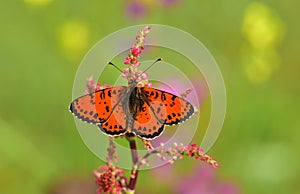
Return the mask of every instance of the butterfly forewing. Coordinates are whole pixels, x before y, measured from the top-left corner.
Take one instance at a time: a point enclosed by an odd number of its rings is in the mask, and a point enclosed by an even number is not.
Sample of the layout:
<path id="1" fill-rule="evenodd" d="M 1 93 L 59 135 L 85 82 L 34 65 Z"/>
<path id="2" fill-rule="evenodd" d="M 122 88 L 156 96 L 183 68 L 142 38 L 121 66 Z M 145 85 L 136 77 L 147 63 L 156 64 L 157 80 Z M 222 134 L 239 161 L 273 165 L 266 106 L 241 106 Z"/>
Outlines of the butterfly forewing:
<path id="1" fill-rule="evenodd" d="M 149 101 L 148 101 L 152 109 L 159 120 L 164 120 L 165 125 L 173 125 L 178 124 L 185 121 L 186 120 L 194 114 L 194 106 L 184 99 L 170 93 L 162 91 L 157 89 L 145 87 L 143 89 L 146 93 Z"/>
<path id="2" fill-rule="evenodd" d="M 96 124 L 105 122 L 110 116 L 112 114 L 113 110 L 120 101 L 124 95 L 125 93 L 126 87 L 124 86 L 117 86 L 119 87 L 114 87 L 101 90 L 98 91 L 78 98 L 73 101 L 70 106 L 70 111 L 78 118 L 89 123 L 91 123 Z"/>

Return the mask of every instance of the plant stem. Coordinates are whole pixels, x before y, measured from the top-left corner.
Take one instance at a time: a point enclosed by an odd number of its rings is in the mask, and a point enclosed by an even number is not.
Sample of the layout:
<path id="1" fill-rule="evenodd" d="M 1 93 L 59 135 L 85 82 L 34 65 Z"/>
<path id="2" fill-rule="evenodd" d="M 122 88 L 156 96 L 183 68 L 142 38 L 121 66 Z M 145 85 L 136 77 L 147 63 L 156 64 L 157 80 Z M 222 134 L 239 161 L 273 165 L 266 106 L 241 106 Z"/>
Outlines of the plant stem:
<path id="1" fill-rule="evenodd" d="M 131 152 L 132 157 L 133 165 L 131 173 L 129 182 L 127 188 L 132 191 L 136 190 L 135 189 L 136 184 L 138 175 L 138 157 L 136 143 L 135 139 L 135 135 L 131 133 L 127 133 L 126 135 L 126 139 L 129 141 Z"/>

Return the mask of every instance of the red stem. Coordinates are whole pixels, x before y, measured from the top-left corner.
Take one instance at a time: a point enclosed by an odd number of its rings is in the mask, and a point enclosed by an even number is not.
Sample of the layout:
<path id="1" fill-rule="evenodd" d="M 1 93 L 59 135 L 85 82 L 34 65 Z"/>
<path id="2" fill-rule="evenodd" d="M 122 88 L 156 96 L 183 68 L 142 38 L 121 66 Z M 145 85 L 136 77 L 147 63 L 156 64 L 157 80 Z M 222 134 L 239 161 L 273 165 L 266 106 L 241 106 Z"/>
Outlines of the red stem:
<path id="1" fill-rule="evenodd" d="M 138 165 L 138 157 L 136 143 L 135 139 L 135 135 L 130 133 L 126 134 L 126 137 L 129 142 L 131 151 L 132 159 L 133 163 L 133 167 L 131 173 L 129 182 L 127 188 L 132 191 L 135 190 L 136 183 L 137 181 L 138 173 L 138 169 L 136 165 Z"/>

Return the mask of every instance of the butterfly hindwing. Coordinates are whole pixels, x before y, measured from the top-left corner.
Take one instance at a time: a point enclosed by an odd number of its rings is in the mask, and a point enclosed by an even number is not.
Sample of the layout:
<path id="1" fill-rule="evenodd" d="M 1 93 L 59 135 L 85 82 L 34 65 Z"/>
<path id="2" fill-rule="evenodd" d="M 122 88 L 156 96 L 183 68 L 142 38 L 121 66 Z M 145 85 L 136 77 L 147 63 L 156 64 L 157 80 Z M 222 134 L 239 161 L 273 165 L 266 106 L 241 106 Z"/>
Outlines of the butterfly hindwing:
<path id="1" fill-rule="evenodd" d="M 149 103 L 152 109 L 159 120 L 164 120 L 166 125 L 174 125 L 183 122 L 193 115 L 195 110 L 194 109 L 193 105 L 184 99 L 170 93 L 156 89 L 152 88 L 145 87 L 142 89 L 146 92 Z"/>
<path id="2" fill-rule="evenodd" d="M 101 130 L 105 133 L 111 135 L 120 135 L 125 133 L 127 128 L 126 117 L 126 115 L 123 110 L 123 104 L 120 102 L 119 102 L 114 109 L 107 121 L 98 125 Z"/>
<path id="3" fill-rule="evenodd" d="M 133 132 L 138 136 L 144 139 L 152 139 L 159 136 L 162 132 L 164 128 L 164 123 L 157 119 L 150 107 L 145 102 L 143 106 L 142 106 L 141 110 L 134 120 L 132 128 L 132 132 Z"/>
<path id="4" fill-rule="evenodd" d="M 93 93 L 85 95 L 76 99 L 71 103 L 70 107 L 70 111 L 78 118 L 89 123 L 96 124 L 104 122 L 109 118 L 112 113 L 113 110 L 118 103 L 121 99 L 125 92 L 126 88 L 125 86 L 117 86 L 119 87 L 114 87 L 103 89 Z"/>

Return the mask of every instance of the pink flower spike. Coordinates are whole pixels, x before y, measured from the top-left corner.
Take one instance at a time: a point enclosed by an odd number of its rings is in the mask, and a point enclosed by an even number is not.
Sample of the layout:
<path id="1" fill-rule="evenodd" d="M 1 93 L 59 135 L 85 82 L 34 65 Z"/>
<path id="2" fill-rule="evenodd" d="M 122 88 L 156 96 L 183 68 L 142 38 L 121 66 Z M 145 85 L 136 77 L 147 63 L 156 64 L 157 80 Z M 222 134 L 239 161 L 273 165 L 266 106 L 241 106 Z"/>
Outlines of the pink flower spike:
<path id="1" fill-rule="evenodd" d="M 193 91 L 191 90 L 193 89 L 189 88 L 183 93 L 179 95 L 183 98 L 186 98 L 188 95 L 189 94 Z"/>
<path id="2" fill-rule="evenodd" d="M 134 64 L 135 68 L 139 67 L 141 63 L 139 62 L 137 62 Z"/>
<path id="3" fill-rule="evenodd" d="M 137 85 L 141 86 L 145 86 L 148 82 L 147 77 L 148 76 L 140 75 L 142 73 L 134 74 L 134 72 L 138 72 L 137 68 L 141 65 L 141 64 L 138 59 L 140 56 L 140 55 L 144 49 L 144 43 L 146 35 L 149 33 L 150 27 L 151 26 L 146 26 L 144 29 L 140 30 L 138 35 L 136 37 L 136 41 L 130 48 L 130 52 L 126 57 L 124 61 L 124 64 L 129 66 L 131 74 L 124 72 L 121 74 L 123 78 L 125 78 L 129 80 L 127 81 L 133 80 L 137 82 Z"/>
<path id="4" fill-rule="evenodd" d="M 130 61 L 131 64 L 136 64 L 137 62 L 137 58 L 136 57 L 132 57 Z"/>
<path id="5" fill-rule="evenodd" d="M 146 83 L 145 86 L 148 87 L 152 87 L 152 83 Z"/>
<path id="6" fill-rule="evenodd" d="M 142 80 L 142 78 L 141 77 L 138 77 L 134 80 L 137 82 L 143 81 Z"/>
<path id="7" fill-rule="evenodd" d="M 214 160 L 213 159 L 211 163 L 214 168 L 218 168 L 219 166 L 219 164 Z"/>
<path id="8" fill-rule="evenodd" d="M 137 72 L 131 72 L 131 77 L 134 79 L 136 79 L 137 75 Z"/>
<path id="9" fill-rule="evenodd" d="M 85 90 L 83 91 L 84 95 L 85 95 L 89 94 L 88 90 Z"/>
<path id="10" fill-rule="evenodd" d="M 113 87 L 107 84 L 102 85 L 105 87 L 103 88 L 110 88 Z"/>
<path id="11" fill-rule="evenodd" d="M 141 49 L 139 48 L 133 48 L 131 51 L 132 54 L 137 57 L 141 54 Z"/>
<path id="12" fill-rule="evenodd" d="M 147 80 L 148 78 L 148 73 L 146 72 L 144 73 L 142 73 L 141 78 L 142 76 L 142 80 Z"/>
<path id="13" fill-rule="evenodd" d="M 176 142 L 173 147 L 169 147 L 168 149 L 162 148 L 158 151 L 159 154 L 169 158 L 170 161 L 174 161 L 178 159 L 180 159 L 184 156 L 190 157 L 195 159 L 199 159 L 211 165 L 215 168 L 218 168 L 218 163 L 209 156 L 206 154 L 204 152 L 200 147 L 195 144 L 184 146 L 181 144 L 178 145 Z"/>
<path id="14" fill-rule="evenodd" d="M 85 89 L 83 93 L 85 94 L 89 94 L 100 90 L 101 88 L 101 84 L 99 83 L 95 83 L 94 78 L 93 80 L 92 76 L 91 76 L 87 78 L 87 82 L 86 85 L 87 89 L 86 90 Z"/>
<path id="15" fill-rule="evenodd" d="M 129 68 L 125 68 L 123 71 L 123 73 L 127 74 L 131 71 L 130 70 Z"/>
<path id="16" fill-rule="evenodd" d="M 145 146 L 147 149 L 148 150 L 149 150 L 153 151 L 154 149 L 150 141 L 148 140 L 141 140 L 144 142 Z"/>
<path id="17" fill-rule="evenodd" d="M 129 68 L 125 68 L 122 73 L 121 75 L 122 77 L 128 79 L 126 78 L 130 77 L 130 69 Z"/>
<path id="18" fill-rule="evenodd" d="M 135 43 L 129 48 L 133 49 L 134 48 L 138 48 L 140 46 L 136 43 Z M 139 37 L 137 38 L 140 38 L 140 36 L 138 34 Z"/>

